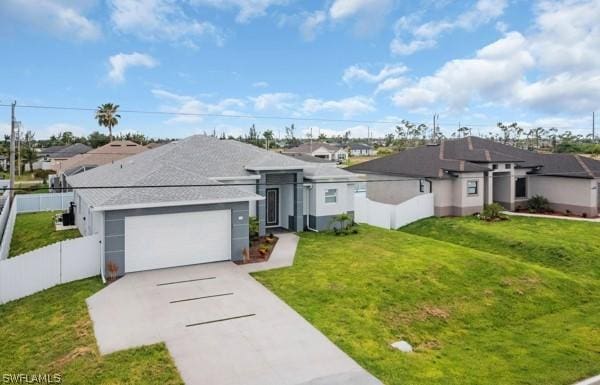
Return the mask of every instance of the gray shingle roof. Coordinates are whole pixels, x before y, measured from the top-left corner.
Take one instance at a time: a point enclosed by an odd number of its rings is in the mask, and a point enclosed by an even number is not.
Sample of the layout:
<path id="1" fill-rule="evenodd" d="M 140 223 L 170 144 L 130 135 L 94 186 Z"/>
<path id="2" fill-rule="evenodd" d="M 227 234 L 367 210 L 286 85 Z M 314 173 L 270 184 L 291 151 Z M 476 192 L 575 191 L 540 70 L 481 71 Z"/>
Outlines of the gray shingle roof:
<path id="1" fill-rule="evenodd" d="M 213 178 L 227 178 L 244 177 L 257 174 L 252 170 L 277 169 L 294 169 L 303 170 L 312 175 L 323 175 L 321 170 L 309 163 L 243 143 L 231 140 L 222 140 L 202 135 L 196 135 L 177 142 L 173 142 L 79 174 L 66 178 L 72 187 L 104 187 L 127 186 L 123 188 L 114 188 L 80 189 L 79 193 L 92 207 L 109 206 L 151 204 L 188 201 L 242 200 L 261 199 L 258 195 L 250 193 L 234 186 L 205 186 L 219 184 Z M 351 178 L 352 174 L 340 170 L 346 177 Z M 184 185 L 204 185 L 199 187 Z M 162 187 L 144 187 L 146 186 L 164 186 Z"/>
<path id="2" fill-rule="evenodd" d="M 588 178 L 600 177 L 600 161 L 569 154 L 543 154 L 518 148 L 493 141 L 476 137 L 469 137 L 453 140 L 445 140 L 438 146 L 424 146 L 407 150 L 381 158 L 362 163 L 348 168 L 348 170 L 355 172 L 394 174 L 400 175 L 430 177 L 434 178 L 442 176 L 444 171 L 484 171 L 489 169 L 480 163 L 508 162 L 517 163 L 517 167 L 528 168 L 539 168 L 538 174 L 547 175 Z"/>
<path id="3" fill-rule="evenodd" d="M 50 152 L 46 152 L 42 151 L 41 153 L 50 157 L 50 158 L 65 159 L 70 158 L 74 156 L 79 154 L 83 154 L 91 150 L 91 147 L 81 143 L 76 143 L 71 145 L 65 146 L 57 146 L 56 150 Z"/>
<path id="4" fill-rule="evenodd" d="M 293 153 L 302 154 L 309 154 L 314 151 L 322 147 L 329 151 L 329 152 L 333 153 L 339 150 L 340 146 L 328 143 L 322 142 L 315 142 L 311 143 L 304 143 L 296 147 L 291 148 L 284 150 L 284 153 L 288 153 L 295 154 Z"/>

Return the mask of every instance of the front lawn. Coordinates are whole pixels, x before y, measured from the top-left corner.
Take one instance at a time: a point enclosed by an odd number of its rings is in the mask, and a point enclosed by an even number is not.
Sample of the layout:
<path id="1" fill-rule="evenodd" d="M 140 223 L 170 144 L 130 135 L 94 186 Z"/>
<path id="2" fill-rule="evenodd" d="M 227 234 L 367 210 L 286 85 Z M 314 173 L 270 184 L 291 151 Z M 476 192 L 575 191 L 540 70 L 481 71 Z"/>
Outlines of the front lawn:
<path id="1" fill-rule="evenodd" d="M 511 216 L 509 221 L 493 222 L 481 221 L 474 217 L 448 218 L 431 218 L 416 222 L 400 229 L 409 233 L 428 237 L 498 254 L 510 256 L 516 259 L 534 263 L 569 273 L 600 279 L 600 224 L 589 222 Z"/>
<path id="2" fill-rule="evenodd" d="M 580 379 L 600 373 L 600 319 L 596 310 L 600 307 L 600 282 L 512 258 L 397 231 L 389 231 L 363 225 L 358 235 L 336 236 L 325 233 L 302 233 L 293 267 L 257 273 L 255 277 L 294 308 L 360 364 L 387 384 L 570 384 Z M 415 352 L 408 354 L 392 349 L 389 344 L 404 339 L 413 345 Z"/>
<path id="3" fill-rule="evenodd" d="M 183 383 L 165 346 L 160 344 L 122 351 L 105 356 L 99 355 L 85 299 L 103 287 L 101 280 L 97 277 L 61 285 L 19 300 L 0 306 L 0 335 L 2 339 L 0 346 L 0 366 L 3 374 L 18 373 L 31 374 L 61 374 L 63 384 L 143 384 L 170 385 Z"/>
<path id="4" fill-rule="evenodd" d="M 55 231 L 53 220 L 55 214 L 61 211 L 55 211 L 53 212 L 42 212 L 17 214 L 9 253 L 9 258 L 61 241 L 74 238 L 82 237 L 78 229 Z"/>

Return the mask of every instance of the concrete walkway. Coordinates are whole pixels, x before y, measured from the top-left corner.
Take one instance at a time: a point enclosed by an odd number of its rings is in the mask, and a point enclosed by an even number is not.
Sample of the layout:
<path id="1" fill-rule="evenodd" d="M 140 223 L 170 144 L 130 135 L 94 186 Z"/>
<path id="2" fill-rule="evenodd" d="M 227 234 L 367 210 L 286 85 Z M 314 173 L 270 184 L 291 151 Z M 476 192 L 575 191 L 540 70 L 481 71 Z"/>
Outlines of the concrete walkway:
<path id="1" fill-rule="evenodd" d="M 573 385 L 600 385 L 600 375 L 599 375 L 592 377 L 582 381 L 578 382 L 575 384 Z"/>
<path id="2" fill-rule="evenodd" d="M 128 274 L 87 299 L 97 343 L 102 354 L 164 341 L 185 383 L 191 385 L 382 385 L 379 381 L 367 372 L 297 313 L 233 262 L 221 262 Z M 293 237 L 284 236 L 283 246 L 293 241 Z"/>
<path id="3" fill-rule="evenodd" d="M 264 262 L 252 263 L 239 266 L 248 273 L 273 269 L 292 266 L 294 261 L 296 251 L 299 239 L 297 235 L 293 233 L 277 233 L 278 240 L 268 261 Z"/>
<path id="4" fill-rule="evenodd" d="M 501 213 L 512 216 L 532 217 L 536 218 L 553 219 L 560 219 L 578 221 L 582 221 L 600 223 L 600 217 L 594 218 L 571 217 L 565 216 L 548 215 L 531 213 L 522 213 L 514 212 L 504 211 Z"/>

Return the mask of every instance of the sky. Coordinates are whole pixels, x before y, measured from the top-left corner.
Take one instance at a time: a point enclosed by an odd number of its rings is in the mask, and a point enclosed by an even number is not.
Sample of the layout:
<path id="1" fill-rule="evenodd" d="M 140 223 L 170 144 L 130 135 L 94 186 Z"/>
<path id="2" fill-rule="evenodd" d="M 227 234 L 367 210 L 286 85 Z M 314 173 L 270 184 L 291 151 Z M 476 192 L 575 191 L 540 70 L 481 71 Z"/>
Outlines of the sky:
<path id="1" fill-rule="evenodd" d="M 592 110 L 600 111 L 600 0 L 462 0 L 339 0 L 317 1 L 263 0 L 1 0 L 0 5 L 0 43 L 3 49 L 0 76 L 0 105 L 17 100 L 17 119 L 39 139 L 67 130 L 81 136 L 99 129 L 91 111 L 54 110 L 19 108 L 19 104 L 92 108 L 106 102 L 118 103 L 123 110 L 208 114 L 212 116 L 123 113 L 115 132 L 139 132 L 151 137 L 183 137 L 198 133 L 245 134 L 253 123 L 259 132 L 269 129 L 283 137 L 285 125 L 295 124 L 299 136 L 309 132 L 336 135 L 350 130 L 351 137 L 382 136 L 394 130 L 395 123 L 403 119 L 431 125 L 433 114 L 439 114 L 440 129 L 448 136 L 460 125 L 472 127 L 472 134 L 483 135 L 493 130 L 497 122 L 518 122 L 524 127 L 553 127 L 585 135 L 591 132 Z M 0 107 L 0 131 L 9 132 L 10 108 Z M 254 116 L 241 119 L 230 115 Z"/>

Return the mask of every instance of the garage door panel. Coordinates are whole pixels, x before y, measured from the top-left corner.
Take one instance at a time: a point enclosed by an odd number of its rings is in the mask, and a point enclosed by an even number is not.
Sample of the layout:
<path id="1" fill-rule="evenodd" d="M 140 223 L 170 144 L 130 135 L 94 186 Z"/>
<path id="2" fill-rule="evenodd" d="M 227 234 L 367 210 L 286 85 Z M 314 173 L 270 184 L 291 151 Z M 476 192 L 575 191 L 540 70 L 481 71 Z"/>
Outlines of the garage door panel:
<path id="1" fill-rule="evenodd" d="M 227 260 L 231 259 L 230 210 L 216 210 L 199 212 L 135 216 L 125 218 L 125 271 L 128 272 Z"/>

